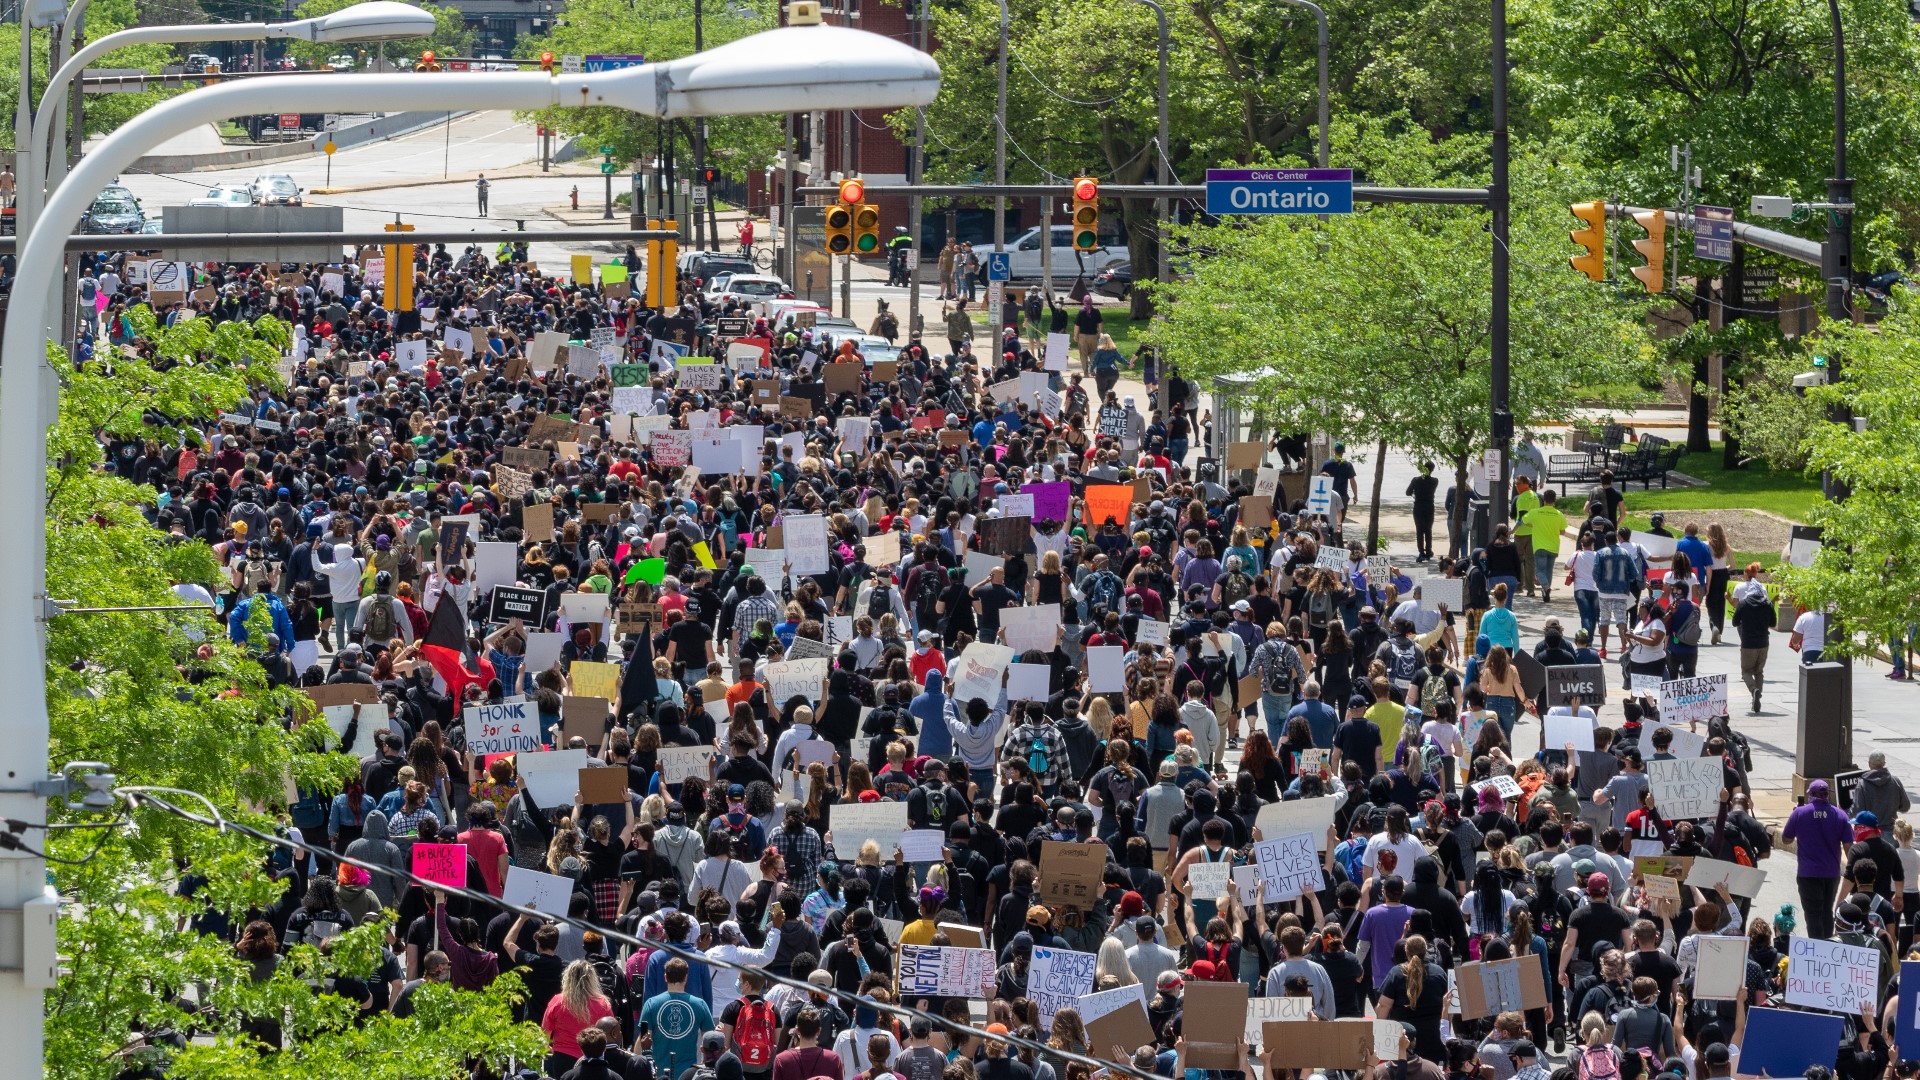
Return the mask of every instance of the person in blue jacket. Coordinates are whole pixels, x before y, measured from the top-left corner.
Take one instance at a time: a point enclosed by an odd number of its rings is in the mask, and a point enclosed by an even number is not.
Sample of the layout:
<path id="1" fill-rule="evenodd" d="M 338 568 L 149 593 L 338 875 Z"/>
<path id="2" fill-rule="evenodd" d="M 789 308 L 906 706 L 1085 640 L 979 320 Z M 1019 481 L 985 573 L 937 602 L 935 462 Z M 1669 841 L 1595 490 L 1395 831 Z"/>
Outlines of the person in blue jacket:
<path id="1" fill-rule="evenodd" d="M 279 640 L 282 651 L 289 650 L 294 639 L 294 628 L 291 618 L 279 596 L 269 592 L 262 592 L 238 601 L 228 615 L 229 638 L 236 644 L 245 645 L 248 640 L 247 621 L 251 616 L 254 603 L 259 602 L 266 604 L 270 615 L 273 635 Z"/>

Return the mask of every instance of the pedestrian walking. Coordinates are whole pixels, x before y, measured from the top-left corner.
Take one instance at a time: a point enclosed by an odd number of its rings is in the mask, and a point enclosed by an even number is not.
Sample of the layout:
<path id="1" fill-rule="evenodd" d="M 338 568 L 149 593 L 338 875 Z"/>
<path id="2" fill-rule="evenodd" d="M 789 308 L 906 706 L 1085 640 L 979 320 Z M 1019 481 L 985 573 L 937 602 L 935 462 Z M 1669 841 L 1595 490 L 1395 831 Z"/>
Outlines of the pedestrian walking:
<path id="1" fill-rule="evenodd" d="M 483 217 L 488 216 L 490 183 L 482 172 L 475 183 L 479 215 Z"/>

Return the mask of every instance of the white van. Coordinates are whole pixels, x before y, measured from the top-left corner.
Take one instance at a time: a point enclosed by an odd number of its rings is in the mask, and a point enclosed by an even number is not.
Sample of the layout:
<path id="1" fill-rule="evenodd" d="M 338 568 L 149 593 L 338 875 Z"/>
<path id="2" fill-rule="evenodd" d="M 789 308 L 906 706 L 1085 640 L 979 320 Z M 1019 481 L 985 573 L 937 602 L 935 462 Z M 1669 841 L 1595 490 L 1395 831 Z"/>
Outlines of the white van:
<path id="1" fill-rule="evenodd" d="M 1052 228 L 1052 270 L 1054 280 L 1071 282 L 1084 264 L 1084 272 L 1090 283 L 1095 272 L 1112 263 L 1126 260 L 1129 254 L 1124 247 L 1114 248 L 1102 247 L 1084 253 L 1073 250 L 1071 237 L 1072 227 L 1067 224 L 1054 224 Z M 1041 230 L 1036 226 L 1010 242 L 1010 273 L 1014 281 L 1038 281 L 1042 276 Z M 992 245 L 975 244 L 975 252 L 984 260 Z"/>

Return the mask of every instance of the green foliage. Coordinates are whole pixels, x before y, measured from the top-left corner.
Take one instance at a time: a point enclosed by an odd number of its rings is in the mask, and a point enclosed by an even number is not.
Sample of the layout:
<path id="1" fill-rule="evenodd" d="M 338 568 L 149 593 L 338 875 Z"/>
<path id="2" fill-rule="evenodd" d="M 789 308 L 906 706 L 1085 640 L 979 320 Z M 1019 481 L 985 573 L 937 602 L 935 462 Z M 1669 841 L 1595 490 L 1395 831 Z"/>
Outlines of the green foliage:
<path id="1" fill-rule="evenodd" d="M 1912 407 L 1913 388 L 1920 377 L 1920 314 L 1904 291 L 1886 319 L 1876 327 L 1841 326 L 1823 341 L 1823 351 L 1844 358 L 1844 379 L 1806 394 L 1817 407 L 1844 406 L 1866 420 L 1865 431 L 1823 418 L 1811 426 L 1806 441 L 1810 469 L 1829 470 L 1851 493 L 1844 501 L 1816 500 L 1810 523 L 1823 527 L 1826 540 L 1810 568 L 1780 567 L 1777 572 L 1785 594 L 1807 607 L 1828 611 L 1847 631 L 1828 633 L 1827 650 L 1849 656 L 1858 655 L 1920 616 L 1920 491 L 1913 480 L 1920 475 L 1920 421 Z"/>
<path id="2" fill-rule="evenodd" d="M 209 907 L 236 921 L 279 900 L 286 883 L 263 871 L 264 844 L 148 809 L 112 832 L 81 828 L 48 834 L 51 854 L 83 865 L 54 865 L 52 879 L 66 902 L 59 925 L 62 976 L 47 1002 L 46 1072 L 58 1080 L 108 1080 L 130 1062 L 162 1052 L 141 1046 L 131 1031 L 198 1031 L 202 1036 L 168 1071 L 188 1080 L 300 1076 L 441 1077 L 453 1076 L 470 1056 L 536 1058 L 544 1044 L 537 1029 L 511 1022 L 518 978 L 506 978 L 482 995 L 432 992 L 412 1019 L 379 1018 L 359 1027 L 350 1002 L 312 989 L 334 974 L 367 975 L 377 962 L 384 928 L 359 928 L 337 939 L 327 954 L 295 948 L 272 977 L 255 984 L 230 945 L 189 928 Z M 227 641 L 223 625 L 193 611 L 61 616 L 47 623 L 50 765 L 89 759 L 107 763 L 122 784 L 182 788 L 204 794 L 225 817 L 272 829 L 275 820 L 252 808 L 284 806 L 290 783 L 333 792 L 357 764 L 286 730 L 284 720 L 297 695 L 267 687 L 260 665 Z M 154 493 L 103 471 L 102 434 L 172 443 L 192 424 L 244 403 L 257 384 L 270 381 L 288 328 L 271 320 L 157 327 L 143 307 L 133 315 L 140 334 L 155 343 L 156 360 L 106 354 L 65 376 L 60 414 L 49 436 L 48 595 L 89 607 L 178 605 L 174 582 L 216 582 L 220 569 L 205 543 L 169 541 L 140 512 Z M 265 1055 L 239 1028 L 243 1015 L 285 1015 L 290 1049 Z M 192 900 L 175 895 L 184 866 L 206 881 Z M 182 419 L 179 431 L 142 422 L 148 409 Z M 181 994 L 202 987 L 198 1015 L 185 1011 Z M 196 813 L 206 809 L 186 796 L 165 796 Z M 72 370 L 56 353 L 55 370 Z"/>
<path id="3" fill-rule="evenodd" d="M 1807 460 L 1806 440 L 1812 426 L 1820 421 L 1818 407 L 1794 390 L 1792 378 L 1810 369 L 1805 343 L 1789 343 L 1778 337 L 1777 323 L 1736 322 L 1730 329 L 1757 327 L 1755 344 L 1746 346 L 1738 380 L 1732 380 L 1720 406 L 1721 428 L 1739 440 L 1742 452 L 1779 468 L 1797 471 L 1804 470 Z"/>
<path id="4" fill-rule="evenodd" d="M 566 55 L 607 54 L 640 55 L 651 61 L 670 60 L 695 53 L 694 3 L 676 0 L 573 0 L 547 36 L 521 38 L 516 47 L 518 57 L 535 57 L 548 50 L 557 58 Z M 667 125 L 622 109 L 551 109 L 533 115 L 542 123 L 563 133 L 582 135 L 594 150 L 605 144 L 615 147 L 615 160 L 625 162 L 654 157 L 661 138 L 672 139 L 679 175 L 690 175 L 693 165 L 691 126 L 682 121 Z M 736 178 L 769 166 L 781 143 L 779 119 L 772 116 L 738 116 L 707 119 L 707 156 L 709 165 Z M 776 26 L 774 0 L 749 0 L 736 4 L 705 4 L 701 10 L 701 47 L 707 50 Z"/>
<path id="5" fill-rule="evenodd" d="M 1462 470 L 1488 443 L 1491 239 L 1483 210 L 1429 205 L 1384 205 L 1321 222 L 1311 218 L 1256 218 L 1182 231 L 1183 241 L 1210 253 L 1196 262 L 1192 280 L 1158 288 L 1173 304 L 1147 334 L 1174 364 L 1205 382 L 1227 375 L 1243 378 L 1263 417 L 1288 430 L 1318 430 L 1357 444 L 1384 439 L 1394 446 L 1443 458 Z M 1558 258 L 1566 233 L 1557 216 L 1539 209 L 1547 200 L 1531 186 L 1517 201 L 1512 227 L 1511 396 L 1516 425 L 1525 430 L 1563 421 L 1575 405 L 1569 386 L 1637 379 L 1650 362 L 1639 302 L 1612 296 L 1564 269 Z M 1391 184 L 1466 184 L 1475 141 L 1460 137 L 1437 144 L 1375 124 L 1358 131 L 1342 124 L 1335 142 L 1339 157 Z M 1544 163 L 1533 163 L 1535 178 L 1554 175 Z"/>

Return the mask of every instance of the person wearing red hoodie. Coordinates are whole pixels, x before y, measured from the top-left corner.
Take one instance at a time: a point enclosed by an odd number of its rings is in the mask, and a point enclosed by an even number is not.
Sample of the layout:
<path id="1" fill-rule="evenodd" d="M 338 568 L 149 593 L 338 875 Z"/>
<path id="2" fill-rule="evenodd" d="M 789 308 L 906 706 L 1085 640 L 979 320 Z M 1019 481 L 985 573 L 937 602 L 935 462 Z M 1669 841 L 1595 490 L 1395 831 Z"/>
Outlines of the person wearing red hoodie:
<path id="1" fill-rule="evenodd" d="M 1797 844 L 1798 890 L 1807 919 L 1808 937 L 1832 938 L 1834 926 L 1833 915 L 1842 873 L 1842 855 L 1854 837 L 1854 831 L 1846 813 L 1830 802 L 1830 786 L 1825 779 L 1815 779 L 1807 788 L 1807 801 L 1790 812 L 1781 833 L 1781 840 Z"/>

